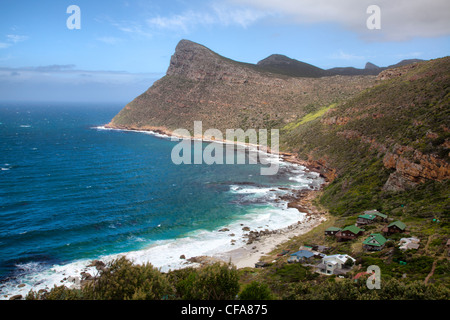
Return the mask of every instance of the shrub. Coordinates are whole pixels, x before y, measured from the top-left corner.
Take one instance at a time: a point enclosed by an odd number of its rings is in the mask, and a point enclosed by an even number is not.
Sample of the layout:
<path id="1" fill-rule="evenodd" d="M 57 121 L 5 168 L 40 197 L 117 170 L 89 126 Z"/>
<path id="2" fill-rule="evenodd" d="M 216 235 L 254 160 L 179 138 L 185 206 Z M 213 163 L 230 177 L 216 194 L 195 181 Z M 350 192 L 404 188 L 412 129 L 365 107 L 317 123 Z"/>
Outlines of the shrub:
<path id="1" fill-rule="evenodd" d="M 240 300 L 272 300 L 275 298 L 274 297 L 270 289 L 267 284 L 254 281 L 249 284 L 245 286 L 245 287 L 239 295 Z"/>
<path id="2" fill-rule="evenodd" d="M 150 264 L 140 265 L 135 265 L 123 257 L 109 263 L 105 269 L 101 271 L 100 276 L 93 282 L 80 289 L 69 289 L 63 286 L 55 287 L 49 292 L 42 295 L 31 292 L 26 299 L 65 300 L 158 300 L 170 297 L 174 293 L 174 289 L 167 279 L 167 277 Z"/>
<path id="3" fill-rule="evenodd" d="M 231 264 L 216 263 L 199 269 L 190 269 L 186 271 L 178 273 L 177 280 L 176 278 L 174 284 L 177 290 L 177 297 L 182 299 L 191 300 L 230 300 L 235 298 L 239 291 L 239 276 L 236 267 L 229 265 Z"/>

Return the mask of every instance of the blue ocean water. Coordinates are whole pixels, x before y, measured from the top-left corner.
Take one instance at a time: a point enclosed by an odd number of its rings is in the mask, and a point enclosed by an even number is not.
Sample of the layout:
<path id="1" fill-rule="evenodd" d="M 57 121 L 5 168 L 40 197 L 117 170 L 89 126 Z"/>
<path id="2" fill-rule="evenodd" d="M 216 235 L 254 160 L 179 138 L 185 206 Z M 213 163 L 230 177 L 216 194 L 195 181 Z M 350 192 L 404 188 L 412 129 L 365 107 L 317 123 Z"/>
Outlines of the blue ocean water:
<path id="1" fill-rule="evenodd" d="M 284 164 L 276 176 L 260 176 L 260 165 L 174 165 L 171 160 L 171 151 L 177 142 L 143 133 L 100 129 L 99 127 L 110 121 L 124 105 L 16 104 L 4 104 L 0 105 L 0 278 L 4 282 L 0 287 L 1 294 L 10 289 L 10 281 L 25 282 L 31 287 L 36 285 L 33 281 L 42 283 L 49 275 L 38 277 L 32 276 L 59 266 L 65 266 L 79 260 L 85 260 L 127 252 L 146 252 L 145 259 L 153 260 L 161 265 L 168 263 L 157 251 L 144 251 L 149 248 L 162 247 L 177 239 L 185 239 L 184 249 L 201 252 L 225 245 L 223 241 L 216 244 L 211 240 L 220 237 L 213 231 L 237 221 L 274 228 L 294 222 L 298 217 L 276 198 L 286 190 L 282 186 L 318 187 L 320 181 L 299 168 Z M 213 247 L 204 248 L 206 243 Z"/>

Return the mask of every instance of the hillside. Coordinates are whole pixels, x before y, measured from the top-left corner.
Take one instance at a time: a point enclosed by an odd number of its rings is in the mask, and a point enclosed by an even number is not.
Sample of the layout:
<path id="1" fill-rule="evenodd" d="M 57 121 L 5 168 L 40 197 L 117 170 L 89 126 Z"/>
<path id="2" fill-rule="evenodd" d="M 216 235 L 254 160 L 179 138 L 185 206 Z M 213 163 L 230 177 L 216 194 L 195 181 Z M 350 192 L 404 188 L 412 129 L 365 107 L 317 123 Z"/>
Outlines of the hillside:
<path id="1" fill-rule="evenodd" d="M 321 202 L 335 213 L 345 214 L 375 207 L 387 211 L 419 216 L 448 219 L 450 204 L 448 195 L 450 171 L 449 160 L 450 134 L 450 57 L 444 58 L 383 71 L 378 77 L 379 84 L 336 106 L 325 111 L 319 107 L 297 123 L 285 126 L 281 133 L 284 148 L 297 153 L 299 157 L 332 169 L 334 182 L 325 189 Z"/>

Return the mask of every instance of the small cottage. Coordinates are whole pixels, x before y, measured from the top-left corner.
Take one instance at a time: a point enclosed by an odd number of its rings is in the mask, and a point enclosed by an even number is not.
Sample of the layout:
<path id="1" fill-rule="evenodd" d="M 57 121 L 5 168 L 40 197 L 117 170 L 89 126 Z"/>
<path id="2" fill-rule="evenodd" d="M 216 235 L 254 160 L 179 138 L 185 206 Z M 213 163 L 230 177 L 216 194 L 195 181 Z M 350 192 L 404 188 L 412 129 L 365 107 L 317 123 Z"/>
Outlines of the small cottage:
<path id="1" fill-rule="evenodd" d="M 371 224 L 376 222 L 376 216 L 374 215 L 366 214 L 362 214 L 364 215 L 359 215 L 357 219 L 357 225 L 366 225 Z"/>
<path id="2" fill-rule="evenodd" d="M 380 234 L 371 234 L 369 237 L 364 240 L 363 244 L 363 248 L 368 251 L 378 251 L 383 249 L 387 240 Z"/>
<path id="3" fill-rule="evenodd" d="M 356 238 L 363 234 L 363 230 L 356 226 L 352 225 L 346 227 L 340 231 L 335 234 L 336 238 L 340 241 L 351 240 Z"/>
<path id="4" fill-rule="evenodd" d="M 375 220 L 378 221 L 383 222 L 387 222 L 388 217 L 387 215 L 382 213 L 375 209 L 374 210 L 364 211 L 364 214 L 368 215 L 372 215 L 375 216 Z"/>
<path id="5" fill-rule="evenodd" d="M 382 229 L 383 233 L 388 234 L 401 233 L 405 231 L 406 229 L 406 225 L 402 222 L 397 220 L 393 222 L 384 228 Z"/>
<path id="6" fill-rule="evenodd" d="M 337 232 L 341 231 L 341 228 L 335 227 L 330 227 L 325 230 L 325 236 L 335 236 Z"/>
<path id="7" fill-rule="evenodd" d="M 305 250 L 301 250 L 292 254 L 291 254 L 287 261 L 288 263 L 299 262 L 306 262 L 308 261 L 316 255 L 313 252 Z"/>
<path id="8" fill-rule="evenodd" d="M 351 268 L 354 264 L 356 260 L 350 256 L 346 254 L 334 254 L 336 255 L 325 256 L 320 264 L 316 265 L 315 271 L 319 273 L 328 275 L 337 274 L 337 275 L 344 274 L 351 270 Z"/>

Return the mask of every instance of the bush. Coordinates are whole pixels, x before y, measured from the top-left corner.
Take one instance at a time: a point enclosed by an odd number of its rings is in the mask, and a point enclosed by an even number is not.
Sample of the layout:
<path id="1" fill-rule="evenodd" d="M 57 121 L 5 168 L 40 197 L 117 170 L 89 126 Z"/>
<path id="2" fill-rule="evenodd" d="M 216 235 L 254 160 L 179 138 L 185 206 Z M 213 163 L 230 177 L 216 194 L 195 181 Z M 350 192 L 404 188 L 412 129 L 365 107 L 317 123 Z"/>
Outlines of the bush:
<path id="1" fill-rule="evenodd" d="M 215 264 L 198 269 L 189 269 L 179 272 L 176 277 L 172 277 L 177 292 L 177 298 L 188 300 L 230 300 L 235 298 L 239 291 L 239 276 L 236 267 L 229 264 L 217 263 Z"/>
<path id="2" fill-rule="evenodd" d="M 274 297 L 270 289 L 267 284 L 258 282 L 257 281 L 253 281 L 244 288 L 238 297 L 242 300 L 272 300 L 275 298 Z"/>
<path id="3" fill-rule="evenodd" d="M 157 300 L 166 299 L 174 294 L 174 289 L 164 274 L 150 264 L 140 265 L 135 265 L 123 257 L 109 263 L 105 269 L 101 271 L 100 276 L 93 282 L 80 289 L 69 289 L 63 286 L 55 287 L 49 292 L 42 295 L 31 292 L 26 298 L 30 300 L 38 299 L 53 300 Z"/>
<path id="4" fill-rule="evenodd" d="M 92 295 L 91 298 L 97 300 L 160 300 L 173 294 L 174 290 L 165 275 L 161 274 L 160 271 L 148 263 L 144 265 L 135 265 L 124 257 L 122 257 L 111 262 L 108 266 L 101 274 L 98 280 L 94 284 L 87 287 L 87 295 Z"/>

